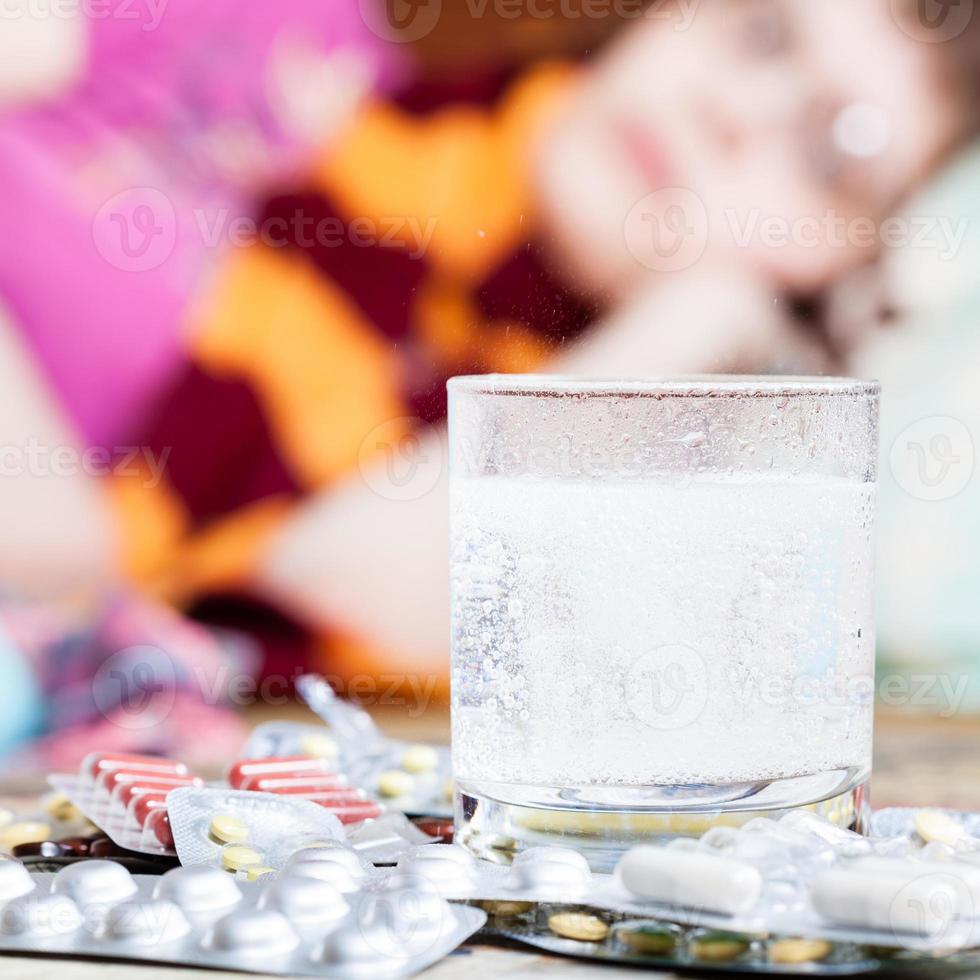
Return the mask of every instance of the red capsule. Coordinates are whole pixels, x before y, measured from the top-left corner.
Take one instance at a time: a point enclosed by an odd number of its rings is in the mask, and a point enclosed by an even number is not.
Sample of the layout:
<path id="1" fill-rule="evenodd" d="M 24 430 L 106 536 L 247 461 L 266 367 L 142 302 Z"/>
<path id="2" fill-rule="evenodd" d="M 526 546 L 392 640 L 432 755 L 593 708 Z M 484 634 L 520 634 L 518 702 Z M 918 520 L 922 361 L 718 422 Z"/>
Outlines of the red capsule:
<path id="1" fill-rule="evenodd" d="M 136 799 L 132 808 L 133 816 L 139 826 L 144 827 L 151 813 L 160 810 L 165 810 L 166 802 L 166 793 L 160 792 L 142 795 Z"/>
<path id="2" fill-rule="evenodd" d="M 348 781 L 344 776 L 325 774 L 321 777 L 312 776 L 288 777 L 247 776 L 240 788 L 246 790 L 293 795 L 317 792 L 345 790 L 348 786 Z"/>
<path id="3" fill-rule="evenodd" d="M 285 757 L 271 757 L 263 759 L 241 759 L 231 767 L 228 776 L 228 781 L 233 788 L 240 789 L 245 788 L 245 781 L 251 777 L 276 777 L 281 778 L 318 777 L 323 774 L 329 774 L 335 772 L 327 760 L 305 756 L 289 756 Z"/>
<path id="4" fill-rule="evenodd" d="M 166 848 L 174 848 L 174 840 L 168 813 L 164 810 L 158 812 L 154 817 L 152 824 L 152 830 L 159 843 Z"/>
<path id="5" fill-rule="evenodd" d="M 308 797 L 311 801 L 323 806 L 336 816 L 343 825 L 351 824 L 378 817 L 383 811 L 380 805 L 372 801 L 366 800 L 357 803 L 341 804 L 318 800 L 312 797 Z"/>
<path id="6" fill-rule="evenodd" d="M 150 794 L 158 795 L 165 794 L 171 790 L 190 785 L 202 785 L 202 780 L 195 777 L 167 778 L 156 778 L 141 776 L 131 781 L 117 783 L 113 793 L 114 802 L 123 807 L 127 807 L 133 799 Z"/>
<path id="7" fill-rule="evenodd" d="M 82 762 L 81 771 L 92 778 L 98 778 L 102 773 L 117 770 L 140 771 L 149 774 L 179 776 L 189 775 L 189 766 L 176 760 L 153 756 L 117 753 L 92 753 Z"/>

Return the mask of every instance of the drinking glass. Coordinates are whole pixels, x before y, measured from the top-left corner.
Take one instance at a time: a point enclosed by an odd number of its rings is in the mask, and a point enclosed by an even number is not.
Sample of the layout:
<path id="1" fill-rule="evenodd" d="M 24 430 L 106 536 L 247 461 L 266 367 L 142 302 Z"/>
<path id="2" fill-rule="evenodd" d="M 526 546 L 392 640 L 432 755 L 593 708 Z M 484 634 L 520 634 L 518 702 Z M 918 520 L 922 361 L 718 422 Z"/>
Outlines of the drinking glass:
<path id="1" fill-rule="evenodd" d="M 458 838 L 483 857 L 505 861 L 523 847 L 557 841 L 579 847 L 596 867 L 607 867 L 636 841 L 701 832 L 711 826 L 805 806 L 861 831 L 867 814 L 866 782 L 871 764 L 874 679 L 873 571 L 877 477 L 878 383 L 840 378 L 711 376 L 614 382 L 550 376 L 489 375 L 453 378 L 449 387 L 452 617 L 452 736 Z"/>

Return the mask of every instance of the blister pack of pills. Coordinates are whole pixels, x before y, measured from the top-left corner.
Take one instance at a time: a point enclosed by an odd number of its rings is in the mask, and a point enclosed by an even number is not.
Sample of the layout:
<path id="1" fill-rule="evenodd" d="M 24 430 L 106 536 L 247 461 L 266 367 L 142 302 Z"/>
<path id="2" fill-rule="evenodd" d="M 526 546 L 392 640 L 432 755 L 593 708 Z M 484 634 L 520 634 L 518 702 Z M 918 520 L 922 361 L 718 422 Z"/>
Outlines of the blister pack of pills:
<path id="1" fill-rule="evenodd" d="M 0 861 L 0 952 L 79 956 L 274 974 L 337 978 L 411 976 L 446 956 L 482 926 L 487 916 L 479 909 L 449 905 L 430 889 L 405 884 L 368 891 L 357 888 L 343 892 L 327 880 L 291 872 L 250 883 L 208 866 L 177 868 L 160 877 L 133 876 L 120 865 L 107 861 L 85 861 L 53 874 L 31 874 L 16 861 Z"/>
<path id="2" fill-rule="evenodd" d="M 93 824 L 104 831 L 122 848 L 148 854 L 171 855 L 175 853 L 166 812 L 166 797 L 172 789 L 189 786 L 203 786 L 203 780 L 190 771 L 189 767 L 178 760 L 118 753 L 92 753 L 83 761 L 78 774 L 53 774 L 47 779 L 53 789 L 64 794 Z"/>
<path id="3" fill-rule="evenodd" d="M 761 817 L 738 829 L 718 826 L 698 840 L 683 839 L 664 846 L 642 845 L 625 854 L 613 875 L 591 873 L 582 855 L 561 847 L 531 848 L 519 854 L 509 868 L 474 860 L 461 846 L 431 845 L 408 852 L 398 863 L 399 872 L 425 878 L 447 899 L 535 902 L 563 901 L 638 918 L 656 918 L 691 927 L 753 934 L 804 935 L 833 942 L 898 947 L 913 952 L 962 949 L 980 943 L 980 868 L 954 858 L 938 861 L 927 847 L 912 857 L 883 856 L 876 851 L 881 842 L 854 834 L 809 813 L 791 813 L 777 822 Z"/>
<path id="4" fill-rule="evenodd" d="M 214 788 L 185 787 L 173 791 L 167 798 L 167 810 L 176 850 L 182 864 L 186 866 L 207 865 L 234 872 L 251 868 L 280 871 L 294 852 L 318 843 L 346 844 L 346 837 L 340 821 L 333 814 L 309 801 L 257 792 Z"/>
<path id="5" fill-rule="evenodd" d="M 636 916 L 653 916 L 692 926 L 748 932 L 806 935 L 833 941 L 898 947 L 915 952 L 962 949 L 980 942 L 980 868 L 959 860 L 936 860 L 928 849 L 909 856 L 893 856 L 893 838 L 865 838 L 842 829 L 812 814 L 797 811 L 775 821 L 759 817 L 739 829 L 720 827 L 708 831 L 699 841 L 682 840 L 663 847 L 639 846 L 623 857 L 613 878 L 587 897 L 590 905 Z"/>
<path id="6" fill-rule="evenodd" d="M 329 726 L 329 736 L 336 742 L 338 765 L 354 786 L 360 786 L 387 806 L 412 816 L 452 816 L 452 764 L 448 747 L 419 743 L 408 743 L 385 736 L 364 710 L 339 698 L 323 678 L 310 674 L 299 677 L 295 687 L 301 698 Z M 274 736 L 280 739 L 279 751 L 287 747 L 301 748 L 317 733 L 308 726 L 296 726 L 296 732 L 290 735 L 285 723 L 279 723 L 275 729 L 263 734 L 270 742 Z M 249 749 L 258 745 L 250 742 Z"/>
<path id="7" fill-rule="evenodd" d="M 169 809 L 169 794 L 176 789 L 192 788 L 202 793 L 215 792 L 215 805 L 227 788 L 224 784 L 207 786 L 180 761 L 155 757 L 97 753 L 85 758 L 78 774 L 55 774 L 49 777 L 49 784 L 124 850 L 156 856 L 175 856 L 177 852 Z M 349 842 L 379 863 L 392 863 L 412 845 L 432 840 L 397 811 L 388 812 L 361 792 L 349 788 L 346 778 L 337 774 L 329 761 L 320 756 L 298 756 L 238 760 L 228 773 L 232 787 L 259 797 L 275 796 L 281 800 L 277 812 L 303 802 L 323 813 L 328 825 L 343 824 Z M 36 839 L 43 839 L 45 833 L 39 828 L 30 831 Z"/>
<path id="8" fill-rule="evenodd" d="M 934 973 L 937 959 L 931 954 L 914 953 L 900 948 L 875 947 L 796 935 L 784 936 L 687 927 L 652 918 L 638 918 L 576 906 L 551 904 L 527 906 L 520 903 L 487 902 L 482 904 L 489 917 L 483 935 L 496 936 L 561 955 L 679 973 L 715 974 L 832 977 L 860 976 L 903 968 L 913 975 L 927 968 Z"/>
<path id="9" fill-rule="evenodd" d="M 408 822 L 403 814 L 391 813 L 352 827 L 345 827 L 333 813 L 305 799 L 253 791 L 239 791 L 218 787 L 185 787 L 172 791 L 167 800 L 167 814 L 177 853 L 184 865 L 207 864 L 238 870 L 254 865 L 279 871 L 294 852 L 319 844 L 333 843 L 357 852 L 363 860 L 378 864 L 391 864 L 414 847 L 432 840 Z"/>
<path id="10" fill-rule="evenodd" d="M 934 845 L 934 850 L 939 851 L 941 847 L 946 847 L 963 856 L 977 852 L 976 862 L 980 865 L 980 813 L 976 813 L 937 808 L 885 808 L 874 813 L 871 822 L 871 834 L 877 838 L 889 839 L 895 842 L 907 841 L 906 850 L 911 853 L 917 846 Z"/>
<path id="11" fill-rule="evenodd" d="M 323 756 L 304 753 L 275 754 L 271 755 L 247 753 L 228 769 L 228 784 L 235 789 L 263 792 L 306 799 L 333 812 L 343 824 L 352 824 L 378 817 L 385 810 L 362 790 L 351 786 L 347 777 L 336 771 L 335 762 Z M 259 752 L 263 740 L 253 736 L 245 747 Z M 262 725 L 255 732 L 261 736 Z M 278 727 L 282 727 L 281 723 L 270 723 Z"/>

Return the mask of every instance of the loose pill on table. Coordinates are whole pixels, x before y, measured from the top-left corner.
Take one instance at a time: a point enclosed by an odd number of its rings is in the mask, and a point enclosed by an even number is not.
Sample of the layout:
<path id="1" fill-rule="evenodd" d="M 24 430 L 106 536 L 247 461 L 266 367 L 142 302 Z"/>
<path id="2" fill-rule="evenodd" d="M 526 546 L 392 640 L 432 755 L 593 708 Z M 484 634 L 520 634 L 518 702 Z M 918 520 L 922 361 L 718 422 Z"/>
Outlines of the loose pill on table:
<path id="1" fill-rule="evenodd" d="M 620 861 L 618 868 L 622 885 L 637 897 L 668 905 L 699 909 L 731 915 L 747 912 L 758 902 L 762 888 L 762 879 L 758 870 L 750 865 L 721 855 L 645 845 L 640 845 L 630 850 Z"/>
<path id="2" fill-rule="evenodd" d="M 46 823 L 38 821 L 18 821 L 0 829 L 0 850 L 11 851 L 14 847 L 26 844 L 43 842 L 51 836 L 51 827 Z"/>
<path id="3" fill-rule="evenodd" d="M 336 741 L 330 736 L 326 734 L 310 733 L 302 738 L 300 747 L 303 754 L 314 758 L 330 760 L 336 760 L 339 755 L 339 747 Z"/>
<path id="4" fill-rule="evenodd" d="M 409 746 L 401 757 L 401 767 L 408 772 L 417 774 L 431 771 L 438 766 L 438 753 L 433 747 L 422 744 Z"/>
<path id="5" fill-rule="evenodd" d="M 729 962 L 744 954 L 749 949 L 750 943 L 745 936 L 735 933 L 713 931 L 704 933 L 692 939 L 689 944 L 689 951 L 694 958 L 701 961 L 714 963 Z"/>
<path id="6" fill-rule="evenodd" d="M 936 842 L 953 846 L 968 835 L 965 829 L 954 817 L 937 810 L 920 810 L 915 814 L 914 821 L 915 829 L 918 835 L 925 843 Z"/>
<path id="7" fill-rule="evenodd" d="M 238 817 L 233 814 L 219 813 L 213 816 L 210 822 L 209 833 L 211 838 L 220 843 L 242 843 L 248 839 L 248 829 L 245 823 Z"/>
<path id="8" fill-rule="evenodd" d="M 597 917 L 583 913 L 567 912 L 552 914 L 548 919 L 548 926 L 551 931 L 560 937 L 585 942 L 599 942 L 606 938 L 610 931 L 609 925 Z"/>
<path id="9" fill-rule="evenodd" d="M 674 952 L 679 940 L 678 931 L 653 923 L 624 923 L 616 927 L 615 934 L 620 943 L 632 951 L 641 954 L 657 956 L 668 956 Z"/>
<path id="10" fill-rule="evenodd" d="M 235 872 L 262 864 L 263 856 L 258 850 L 241 844 L 232 844 L 222 848 L 221 859 L 222 866 L 227 870 Z"/>
<path id="11" fill-rule="evenodd" d="M 833 948 L 831 943 L 822 939 L 784 938 L 774 941 L 769 948 L 769 960 L 774 963 L 788 965 L 798 965 L 823 960 L 830 954 Z"/>
<path id="12" fill-rule="evenodd" d="M 399 770 L 390 770 L 381 774 L 378 779 L 377 788 L 380 795 L 390 798 L 403 796 L 411 792 L 414 785 L 413 777 L 409 773 Z"/>

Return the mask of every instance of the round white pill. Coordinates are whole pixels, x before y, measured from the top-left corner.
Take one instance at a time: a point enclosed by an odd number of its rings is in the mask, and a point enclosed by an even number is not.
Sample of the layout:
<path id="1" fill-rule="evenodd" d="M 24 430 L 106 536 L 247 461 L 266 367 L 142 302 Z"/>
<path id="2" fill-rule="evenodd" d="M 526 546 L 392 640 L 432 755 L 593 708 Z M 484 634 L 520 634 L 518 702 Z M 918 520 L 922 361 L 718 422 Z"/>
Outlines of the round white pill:
<path id="1" fill-rule="evenodd" d="M 331 884 L 315 878 L 288 873 L 280 876 L 267 887 L 260 900 L 261 907 L 278 909 L 294 921 L 306 923 L 311 922 L 321 923 L 334 921 L 343 918 L 351 909 L 340 891 Z"/>
<path id="2" fill-rule="evenodd" d="M 8 935 L 27 935 L 42 938 L 70 935 L 82 925 L 83 917 L 76 903 L 66 895 L 48 894 L 23 897 L 6 905 L 0 914 L 0 931 Z"/>
<path id="3" fill-rule="evenodd" d="M 190 925 L 180 908 L 174 903 L 165 899 L 155 899 L 145 902 L 122 903 L 110 909 L 106 919 L 105 934 L 110 939 L 133 942 L 146 947 L 174 941 L 183 937 L 190 931 Z"/>
<path id="4" fill-rule="evenodd" d="M 270 909 L 247 909 L 229 914 L 216 923 L 206 941 L 206 946 L 223 951 L 246 951 L 257 956 L 276 956 L 292 950 L 299 944 L 299 939 L 286 917 L 280 912 Z"/>
<path id="5" fill-rule="evenodd" d="M 617 871 L 623 886 L 638 897 L 663 904 L 701 909 L 732 915 L 748 912 L 758 901 L 763 887 L 760 873 L 753 866 L 729 858 L 700 851 L 690 852 L 641 844 L 631 850 L 620 860 Z"/>
<path id="6" fill-rule="evenodd" d="M 81 905 L 92 902 L 106 903 L 125 900 L 137 891 L 137 886 L 129 872 L 122 865 L 106 860 L 90 860 L 67 866 L 56 874 L 52 891 L 69 895 Z"/>
<path id="7" fill-rule="evenodd" d="M 241 891 L 233 878 L 220 869 L 203 865 L 174 868 L 162 876 L 154 892 L 155 897 L 169 899 L 187 911 L 197 912 L 225 908 L 238 903 L 242 897 Z"/>
<path id="8" fill-rule="evenodd" d="M 36 887 L 26 867 L 18 861 L 0 859 L 0 901 L 9 901 L 31 892 Z"/>
<path id="9" fill-rule="evenodd" d="M 508 880 L 509 887 L 518 890 L 522 889 L 545 890 L 552 893 L 579 894 L 588 889 L 591 882 L 591 875 L 589 871 L 560 860 L 536 860 L 515 865 Z"/>

